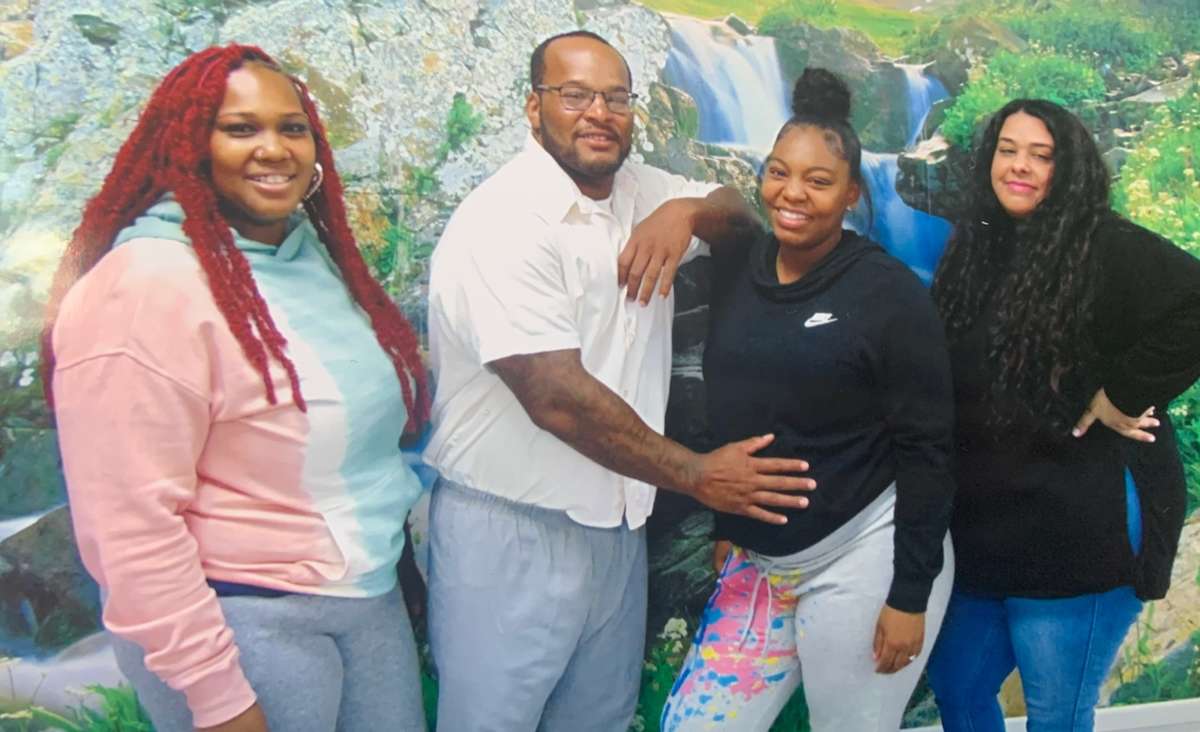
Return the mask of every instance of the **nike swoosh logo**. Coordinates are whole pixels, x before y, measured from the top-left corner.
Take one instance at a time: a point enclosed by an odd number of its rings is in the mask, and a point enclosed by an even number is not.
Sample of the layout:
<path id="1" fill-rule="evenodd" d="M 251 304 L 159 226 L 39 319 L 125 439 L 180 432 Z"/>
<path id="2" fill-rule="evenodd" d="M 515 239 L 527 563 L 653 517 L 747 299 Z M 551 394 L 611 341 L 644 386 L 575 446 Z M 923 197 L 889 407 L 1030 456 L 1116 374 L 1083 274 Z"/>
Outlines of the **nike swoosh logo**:
<path id="1" fill-rule="evenodd" d="M 810 328 L 828 324 L 833 322 L 837 322 L 837 318 L 833 317 L 832 313 L 815 313 L 804 322 L 804 328 Z"/>

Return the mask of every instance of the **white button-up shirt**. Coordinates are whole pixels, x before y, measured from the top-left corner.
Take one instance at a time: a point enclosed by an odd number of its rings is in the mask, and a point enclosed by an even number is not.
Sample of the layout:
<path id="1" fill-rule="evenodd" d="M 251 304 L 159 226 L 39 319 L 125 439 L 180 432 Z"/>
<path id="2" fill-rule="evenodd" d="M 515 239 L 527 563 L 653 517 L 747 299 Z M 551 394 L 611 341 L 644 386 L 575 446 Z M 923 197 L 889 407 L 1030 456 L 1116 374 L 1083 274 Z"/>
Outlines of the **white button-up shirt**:
<path id="1" fill-rule="evenodd" d="M 695 182 L 628 160 L 616 173 L 610 212 L 586 196 L 531 136 L 524 150 L 471 193 L 455 211 L 432 256 L 429 298 L 429 336 L 437 387 L 433 408 L 433 432 L 423 458 L 449 480 L 515 501 L 563 511 L 580 524 L 603 527 L 643 525 L 652 509 L 655 488 L 606 469 L 533 423 L 517 398 L 486 364 L 513 355 L 579 348 L 584 369 L 627 402 L 652 429 L 662 433 L 669 386 L 674 293 L 665 299 L 656 294 L 648 307 L 627 299 L 617 283 L 617 259 L 634 226 L 670 198 L 708 195 L 717 185 Z M 688 254 L 693 255 L 704 245 L 694 238 Z"/>

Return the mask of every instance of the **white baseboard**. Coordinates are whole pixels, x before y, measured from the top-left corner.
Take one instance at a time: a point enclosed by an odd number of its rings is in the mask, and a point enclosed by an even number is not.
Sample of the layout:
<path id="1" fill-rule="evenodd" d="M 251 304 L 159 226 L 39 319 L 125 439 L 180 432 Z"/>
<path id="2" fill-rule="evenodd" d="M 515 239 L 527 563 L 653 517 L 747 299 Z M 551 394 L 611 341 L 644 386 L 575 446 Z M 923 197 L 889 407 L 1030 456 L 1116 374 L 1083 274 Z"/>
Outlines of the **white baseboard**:
<path id="1" fill-rule="evenodd" d="M 1200 699 L 1185 700 L 1113 707 L 1097 710 L 1095 732 L 1197 732 L 1200 728 Z M 1024 717 L 1006 719 L 1006 732 L 1024 732 L 1026 728 Z M 907 730 L 903 732 L 941 732 L 941 726 L 932 726 Z"/>

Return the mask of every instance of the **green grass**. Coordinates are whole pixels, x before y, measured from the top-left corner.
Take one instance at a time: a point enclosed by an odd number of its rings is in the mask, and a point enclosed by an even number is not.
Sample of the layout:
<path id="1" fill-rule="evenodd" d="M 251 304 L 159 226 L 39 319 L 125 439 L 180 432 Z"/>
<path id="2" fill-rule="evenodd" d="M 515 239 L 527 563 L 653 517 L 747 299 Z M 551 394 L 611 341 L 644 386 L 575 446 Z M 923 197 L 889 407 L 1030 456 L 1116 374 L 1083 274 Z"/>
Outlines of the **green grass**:
<path id="1" fill-rule="evenodd" d="M 722 18 L 732 13 L 742 19 L 755 24 L 762 23 L 761 31 L 768 34 L 781 24 L 806 23 L 824 28 L 842 27 L 861 31 L 869 37 L 887 54 L 900 55 L 908 37 L 918 29 L 934 21 L 928 16 L 896 10 L 867 0 L 785 0 L 781 2 L 755 2 L 751 0 L 647 0 L 643 4 L 654 10 L 703 18 Z"/>
<path id="2" fill-rule="evenodd" d="M 84 687 L 88 695 L 99 697 L 100 704 L 96 706 L 87 706 L 83 704 L 62 714 L 56 713 L 36 705 L 22 706 L 0 711 L 0 729 L 4 732 L 37 732 L 55 730 L 66 732 L 154 732 L 149 717 L 140 705 L 132 688 L 123 684 L 116 687 L 92 685 Z"/>
<path id="3" fill-rule="evenodd" d="M 1024 97 L 1049 99 L 1079 113 L 1082 103 L 1102 99 L 1106 89 L 1100 75 L 1089 66 L 1069 57 L 1050 53 L 1038 55 L 1018 55 L 1002 51 L 989 59 L 983 73 L 975 75 L 947 111 L 940 129 L 948 140 L 964 149 L 970 149 L 975 132 L 990 116 L 1011 99 Z"/>

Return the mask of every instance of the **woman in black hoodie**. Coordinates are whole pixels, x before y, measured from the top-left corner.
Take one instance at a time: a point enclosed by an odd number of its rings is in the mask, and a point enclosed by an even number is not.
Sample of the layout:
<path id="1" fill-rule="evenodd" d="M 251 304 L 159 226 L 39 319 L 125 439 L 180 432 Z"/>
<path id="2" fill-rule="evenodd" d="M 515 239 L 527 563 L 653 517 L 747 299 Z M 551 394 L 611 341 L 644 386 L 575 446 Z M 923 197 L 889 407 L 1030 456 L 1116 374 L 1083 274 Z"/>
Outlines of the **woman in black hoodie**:
<path id="1" fill-rule="evenodd" d="M 942 327 L 928 294 L 913 273 L 871 241 L 843 227 L 844 215 L 862 195 L 861 145 L 849 122 L 850 94 L 843 82 L 825 70 L 808 69 L 795 86 L 792 118 L 785 124 L 763 169 L 760 193 L 772 229 L 747 246 L 714 253 L 715 279 L 710 330 L 704 360 L 710 428 L 722 442 L 773 432 L 776 440 L 763 451 L 777 457 L 805 456 L 818 485 L 806 510 L 788 512 L 786 525 L 766 525 L 719 513 L 717 534 L 733 542 L 691 648 L 663 714 L 663 729 L 767 730 L 803 677 L 814 732 L 897 730 L 948 601 L 953 567 L 947 531 L 953 489 L 949 462 L 953 416 L 951 381 Z"/>

